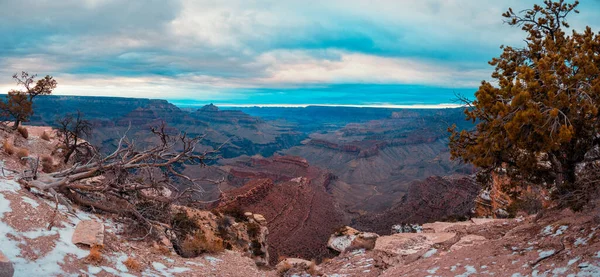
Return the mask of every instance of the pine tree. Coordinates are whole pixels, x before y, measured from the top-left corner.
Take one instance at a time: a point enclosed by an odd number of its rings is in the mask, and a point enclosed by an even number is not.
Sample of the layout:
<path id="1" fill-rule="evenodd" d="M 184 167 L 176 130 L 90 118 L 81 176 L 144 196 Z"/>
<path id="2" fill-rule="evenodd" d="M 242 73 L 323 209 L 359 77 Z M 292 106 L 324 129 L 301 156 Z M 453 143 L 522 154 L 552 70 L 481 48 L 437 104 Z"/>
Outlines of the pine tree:
<path id="1" fill-rule="evenodd" d="M 582 32 L 573 31 L 568 35 L 566 30 L 570 28 L 565 18 L 572 13 L 580 13 L 576 8 L 580 2 L 568 3 L 564 0 L 556 1 L 545 0 L 542 6 L 536 5 L 531 9 L 516 13 L 510 8 L 504 15 L 508 24 L 519 27 L 527 33 L 525 48 L 503 47 L 502 55 L 489 63 L 496 68 L 492 75 L 495 84 L 483 81 L 475 95 L 475 101 L 467 101 L 466 118 L 478 124 L 474 130 L 459 130 L 454 126 L 451 130 L 450 146 L 452 156 L 475 165 L 485 170 L 501 167 L 506 168 L 512 177 L 525 183 L 550 186 L 559 194 L 575 190 L 578 170 L 581 165 L 600 159 L 600 155 L 592 155 L 600 143 L 600 120 L 598 108 L 600 104 L 600 35 L 594 33 L 589 26 Z"/>

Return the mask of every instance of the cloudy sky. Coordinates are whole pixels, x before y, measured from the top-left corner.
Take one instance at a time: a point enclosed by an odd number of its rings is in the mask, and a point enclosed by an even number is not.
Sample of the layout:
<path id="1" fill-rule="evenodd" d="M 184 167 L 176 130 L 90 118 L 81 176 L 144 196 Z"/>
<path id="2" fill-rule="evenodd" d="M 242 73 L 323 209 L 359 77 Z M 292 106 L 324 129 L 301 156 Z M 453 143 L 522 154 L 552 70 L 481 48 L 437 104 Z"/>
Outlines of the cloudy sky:
<path id="1" fill-rule="evenodd" d="M 150 0 L 144 1 L 112 0 L 0 0 L 0 91 L 4 93 L 15 86 L 11 74 L 24 70 L 41 75 L 51 74 L 59 81 L 58 94 L 144 97 L 203 103 L 260 104 L 428 104 L 450 103 L 454 92 L 468 94 L 474 92 L 482 79 L 489 79 L 492 69 L 486 62 L 500 53 L 499 45 L 521 45 L 524 33 L 503 23 L 501 13 L 509 7 L 520 10 L 542 1 L 520 0 L 272 0 Z M 570 20 L 576 30 L 590 24 L 596 31 L 600 30 L 600 0 L 582 0 L 581 13 Z"/>

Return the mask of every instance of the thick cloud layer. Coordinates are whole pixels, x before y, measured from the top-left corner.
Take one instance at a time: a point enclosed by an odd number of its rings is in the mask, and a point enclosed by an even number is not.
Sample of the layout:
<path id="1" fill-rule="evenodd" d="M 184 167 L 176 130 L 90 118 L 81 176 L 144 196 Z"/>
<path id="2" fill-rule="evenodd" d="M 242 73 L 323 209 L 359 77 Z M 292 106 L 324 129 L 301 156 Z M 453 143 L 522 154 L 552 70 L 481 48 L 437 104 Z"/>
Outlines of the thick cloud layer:
<path id="1" fill-rule="evenodd" d="M 13 87 L 11 74 L 23 70 L 56 76 L 59 81 L 58 93 L 187 99 L 225 103 L 287 103 L 292 100 L 308 104 L 327 101 L 340 102 L 327 104 L 393 103 L 401 104 L 430 102 L 427 93 L 435 95 L 434 103 L 447 103 L 455 91 L 472 93 L 482 79 L 488 79 L 492 69 L 486 62 L 500 53 L 499 45 L 520 45 L 524 36 L 522 32 L 503 23 L 500 14 L 510 6 L 517 10 L 530 7 L 537 1 L 449 0 L 415 0 L 397 1 L 387 0 L 273 1 L 251 1 L 183 0 L 179 1 L 77 0 L 52 1 L 36 0 L 0 1 L 0 90 L 5 91 Z M 581 6 L 581 13 L 570 20 L 576 30 L 590 24 L 597 31 L 600 26 L 600 1 L 586 1 Z"/>

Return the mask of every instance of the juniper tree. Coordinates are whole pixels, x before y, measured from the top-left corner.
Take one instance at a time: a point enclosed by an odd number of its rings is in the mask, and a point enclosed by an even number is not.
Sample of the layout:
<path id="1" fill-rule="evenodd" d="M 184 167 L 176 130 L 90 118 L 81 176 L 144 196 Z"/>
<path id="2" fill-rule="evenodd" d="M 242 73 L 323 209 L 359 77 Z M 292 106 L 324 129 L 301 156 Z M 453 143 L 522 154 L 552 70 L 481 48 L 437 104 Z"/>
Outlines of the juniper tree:
<path id="1" fill-rule="evenodd" d="M 478 123 L 473 130 L 459 130 L 454 126 L 451 130 L 450 146 L 452 157 L 471 163 L 485 170 L 504 166 L 512 176 L 528 184 L 547 185 L 554 188 L 558 194 L 565 194 L 576 189 L 577 173 L 582 164 L 589 164 L 600 157 L 592 154 L 600 143 L 600 119 L 598 113 L 600 101 L 600 36 L 587 27 L 581 32 L 573 31 L 566 33 L 570 27 L 566 20 L 570 13 L 580 13 L 576 9 L 579 2 L 554 1 L 546 0 L 543 5 L 536 5 L 532 8 L 518 13 L 510 9 L 503 15 L 509 25 L 520 27 L 527 35 L 524 48 L 505 46 L 500 57 L 492 59 L 490 64 L 496 68 L 492 75 L 494 83 L 483 81 L 475 95 L 475 100 L 466 102 L 469 106 L 465 109 L 466 119 Z"/>

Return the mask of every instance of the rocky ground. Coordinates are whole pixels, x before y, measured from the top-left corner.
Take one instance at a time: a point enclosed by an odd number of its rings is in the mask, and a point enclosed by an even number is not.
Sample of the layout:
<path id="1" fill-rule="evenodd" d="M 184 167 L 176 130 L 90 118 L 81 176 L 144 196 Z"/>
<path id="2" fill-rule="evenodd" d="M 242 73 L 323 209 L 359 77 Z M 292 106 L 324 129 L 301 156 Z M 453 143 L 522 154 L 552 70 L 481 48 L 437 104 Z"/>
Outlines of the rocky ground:
<path id="1" fill-rule="evenodd" d="M 115 217 L 83 211 L 74 205 L 75 213 L 69 213 L 65 206 L 56 204 L 54 200 L 46 197 L 34 189 L 30 190 L 24 189 L 15 179 L 16 175 L 12 171 L 21 171 L 25 168 L 14 155 L 7 155 L 3 150 L 1 156 L 0 189 L 0 276 L 88 276 L 239 276 L 243 271 L 243 276 L 274 276 L 275 272 L 262 270 L 257 267 L 254 260 L 239 252 L 226 250 L 218 254 L 202 255 L 195 258 L 182 258 L 163 244 L 150 241 L 131 240 L 123 234 L 123 226 Z M 50 128 L 40 127 L 28 127 L 29 136 L 26 140 L 17 134 L 3 133 L 4 138 L 12 141 L 16 147 L 28 147 L 31 157 L 49 153 L 56 143 L 55 138 L 48 141 L 40 139 L 40 135 Z M 91 226 L 85 227 L 90 222 L 96 223 Z"/>
<path id="2" fill-rule="evenodd" d="M 598 229 L 600 222 L 600 209 L 591 209 L 583 213 L 575 213 L 569 210 L 547 212 L 543 215 L 523 217 L 512 219 L 475 219 L 465 222 L 439 222 L 423 225 L 423 233 L 403 233 L 379 237 L 371 250 L 357 249 L 346 251 L 336 258 L 319 265 L 320 273 L 326 276 L 516 276 L 600 276 L 600 241 L 598 235 Z"/>

